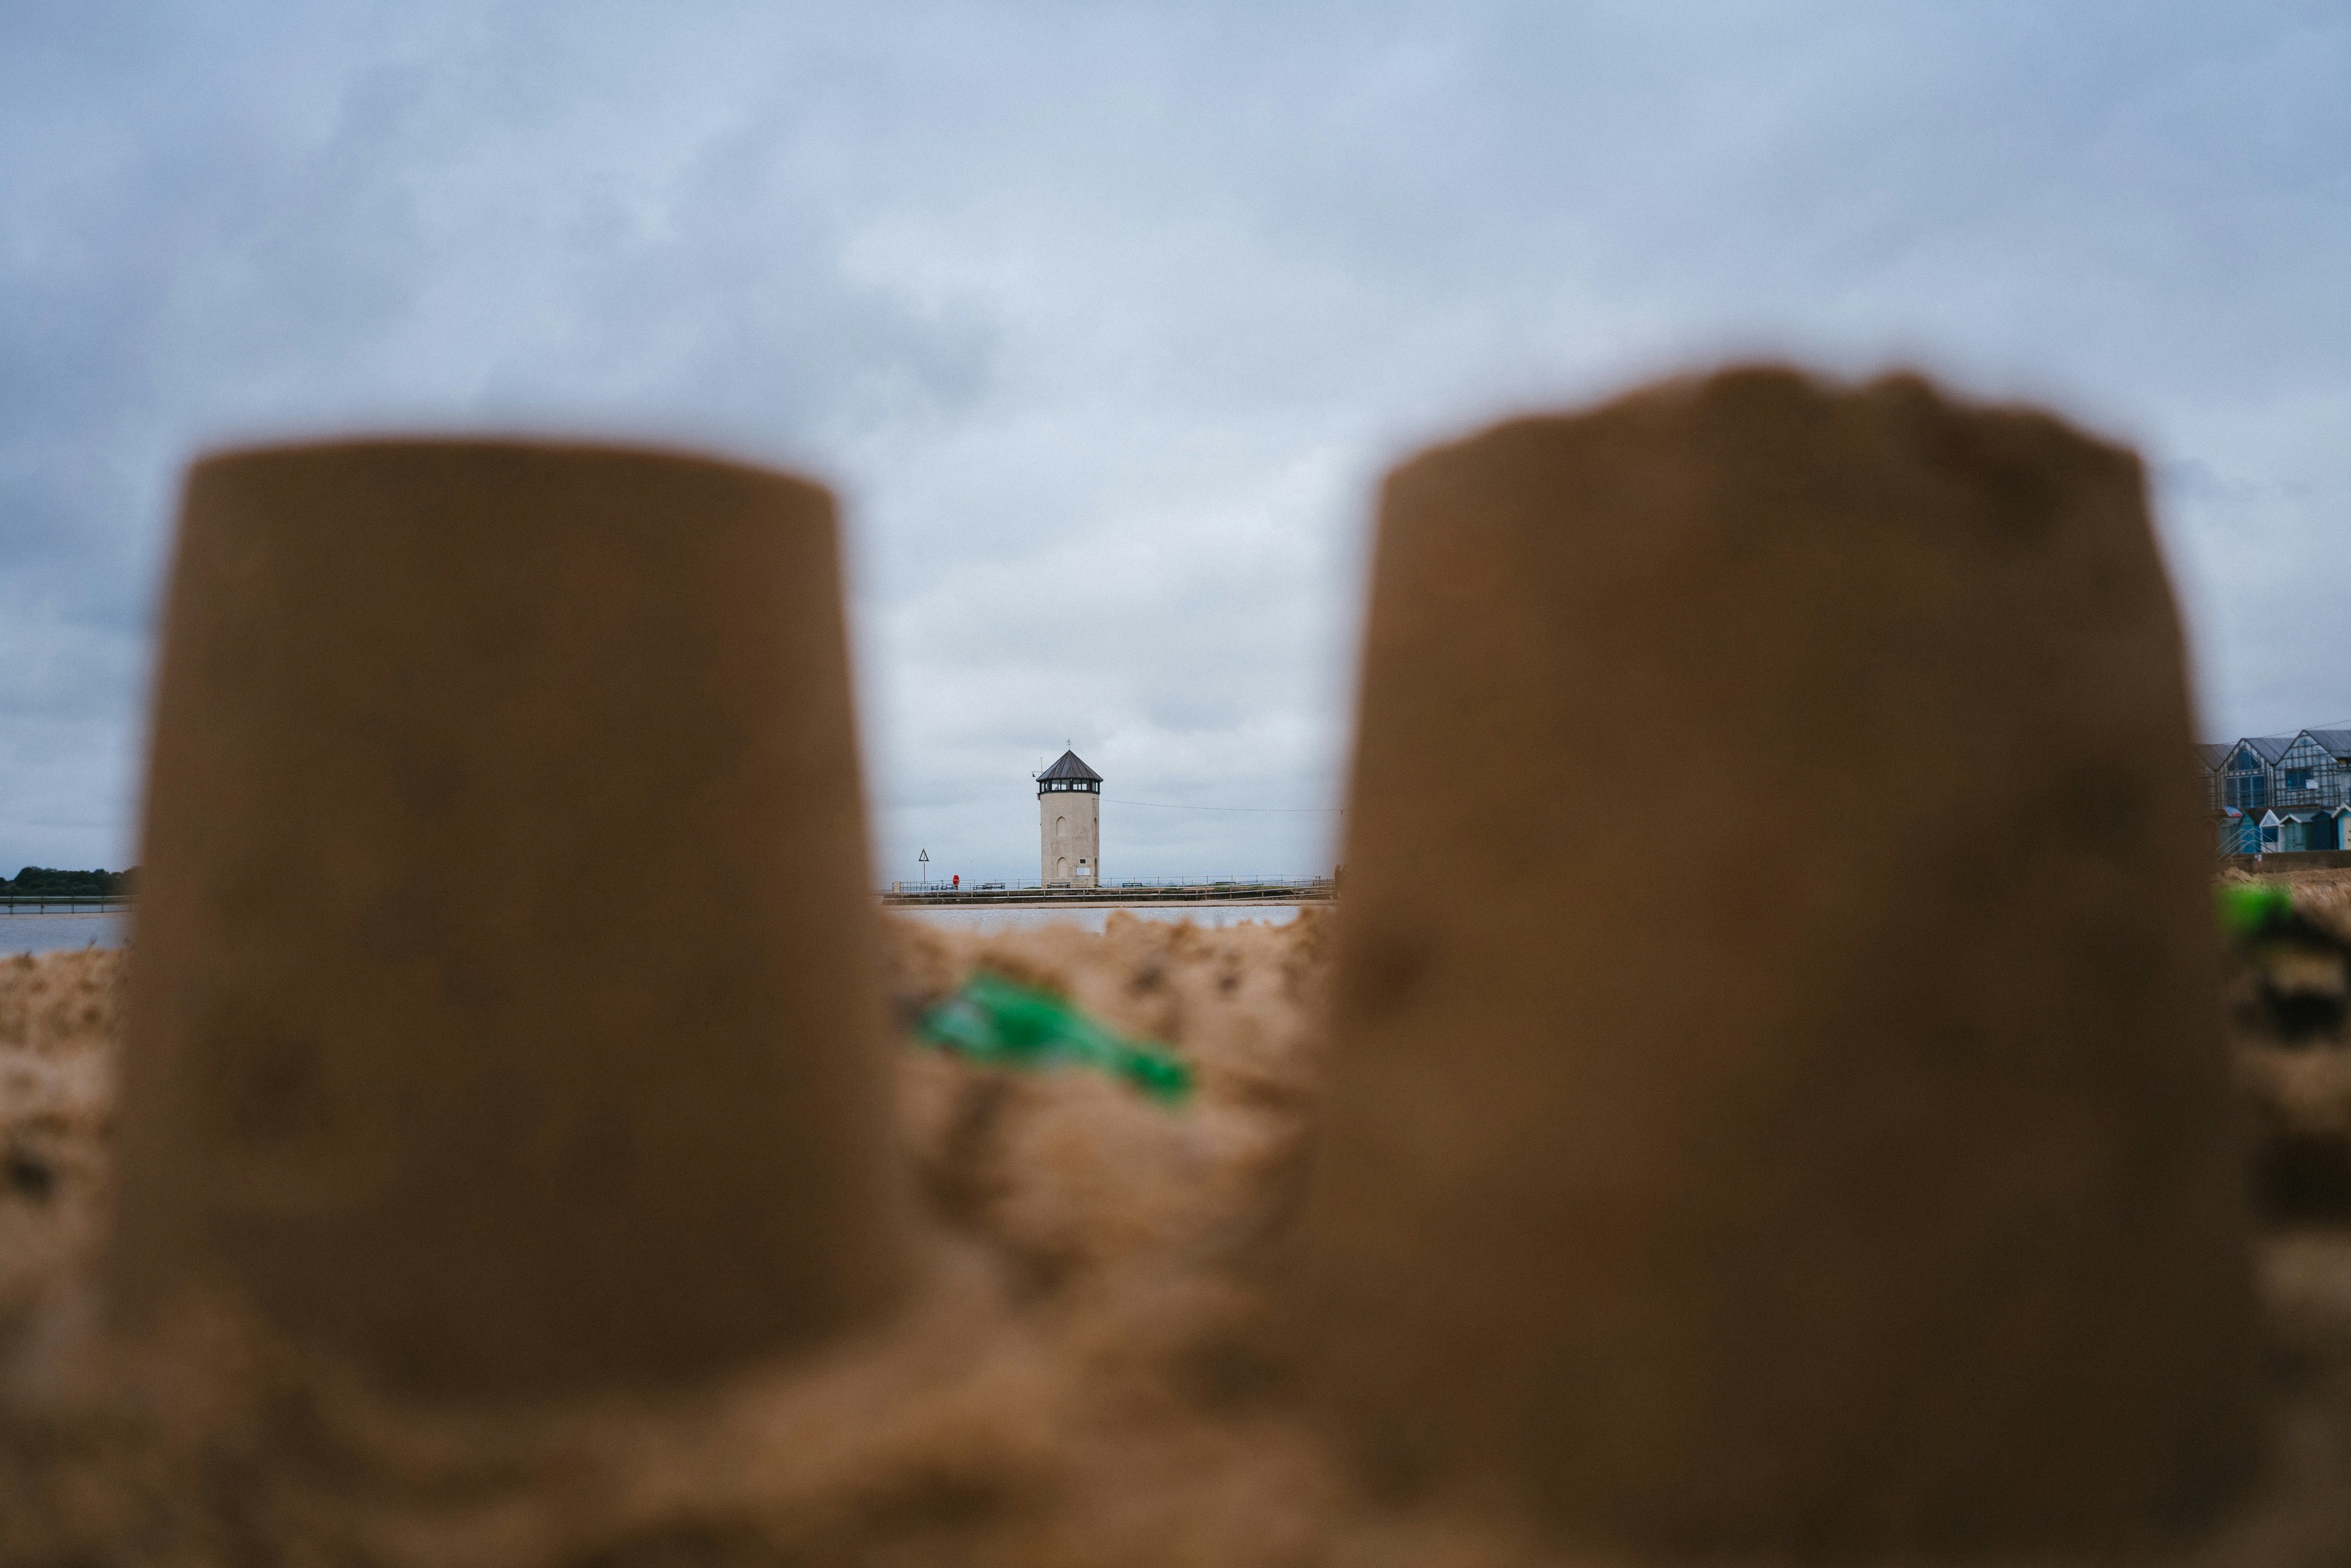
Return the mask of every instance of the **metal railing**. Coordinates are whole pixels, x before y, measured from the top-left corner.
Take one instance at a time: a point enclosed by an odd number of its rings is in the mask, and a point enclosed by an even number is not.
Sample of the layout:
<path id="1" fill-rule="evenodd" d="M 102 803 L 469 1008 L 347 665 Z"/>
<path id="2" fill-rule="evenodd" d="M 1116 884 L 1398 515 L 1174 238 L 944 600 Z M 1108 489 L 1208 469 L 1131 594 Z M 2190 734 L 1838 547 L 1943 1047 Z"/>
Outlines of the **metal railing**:
<path id="1" fill-rule="evenodd" d="M 1209 901 L 1218 897 L 1262 899 L 1289 895 L 1310 899 L 1335 897 L 1338 883 L 1328 876 L 1301 875 L 1290 877 L 1265 877 L 1116 879 L 1102 882 L 1017 880 L 966 882 L 960 887 L 946 883 L 898 882 L 881 890 L 882 897 L 904 901 L 972 902 L 1027 899 L 1098 898 L 1130 894 L 1147 899 Z"/>
<path id="2" fill-rule="evenodd" d="M 135 896 L 127 894 L 83 894 L 0 892 L 0 913 L 25 913 L 126 912 L 133 906 Z"/>

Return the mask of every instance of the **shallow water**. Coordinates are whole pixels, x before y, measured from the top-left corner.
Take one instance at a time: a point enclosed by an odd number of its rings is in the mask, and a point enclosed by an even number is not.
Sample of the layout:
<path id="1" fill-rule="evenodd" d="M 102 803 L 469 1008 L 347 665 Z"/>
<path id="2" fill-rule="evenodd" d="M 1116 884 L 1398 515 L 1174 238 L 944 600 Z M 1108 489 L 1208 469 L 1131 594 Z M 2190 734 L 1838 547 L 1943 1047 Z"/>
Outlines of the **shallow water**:
<path id="1" fill-rule="evenodd" d="M 130 916 L 120 912 L 70 914 L 43 913 L 0 913 L 0 956 L 95 946 L 105 948 L 122 946 L 129 937 Z"/>
<path id="2" fill-rule="evenodd" d="M 129 938 L 130 916 L 120 912 L 68 914 L 0 914 L 0 956 L 123 946 Z M 964 906 L 893 909 L 891 913 L 942 926 L 988 933 L 1065 925 L 1098 934 L 1104 929 L 1112 907 L 1052 908 Z M 1174 923 L 1188 920 L 1203 927 L 1225 927 L 1250 922 L 1277 925 L 1289 924 L 1300 915 L 1300 904 L 1222 904 L 1124 905 L 1128 913 L 1142 920 Z"/>
<path id="3" fill-rule="evenodd" d="M 939 925 L 986 933 L 1034 929 L 1061 924 L 1100 934 L 1114 907 L 1051 908 L 972 906 L 929 907 L 891 907 L 889 913 Z M 1280 926 L 1297 918 L 1301 907 L 1295 904 L 1148 904 L 1117 907 L 1141 920 L 1171 923 L 1188 921 L 1204 927 L 1221 927 L 1253 922 Z"/>

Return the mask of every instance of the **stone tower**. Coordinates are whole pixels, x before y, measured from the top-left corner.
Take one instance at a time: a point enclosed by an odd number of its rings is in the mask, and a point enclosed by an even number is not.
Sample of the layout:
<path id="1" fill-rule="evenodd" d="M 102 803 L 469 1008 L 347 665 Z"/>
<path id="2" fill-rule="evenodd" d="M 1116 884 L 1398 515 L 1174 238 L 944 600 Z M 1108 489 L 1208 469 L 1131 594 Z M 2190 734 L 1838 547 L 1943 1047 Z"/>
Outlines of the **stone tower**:
<path id="1" fill-rule="evenodd" d="M 1040 814 L 1040 880 L 1047 884 L 1064 883 L 1073 887 L 1100 884 L 1100 836 L 1099 806 L 1102 778 L 1070 750 L 1036 778 Z"/>

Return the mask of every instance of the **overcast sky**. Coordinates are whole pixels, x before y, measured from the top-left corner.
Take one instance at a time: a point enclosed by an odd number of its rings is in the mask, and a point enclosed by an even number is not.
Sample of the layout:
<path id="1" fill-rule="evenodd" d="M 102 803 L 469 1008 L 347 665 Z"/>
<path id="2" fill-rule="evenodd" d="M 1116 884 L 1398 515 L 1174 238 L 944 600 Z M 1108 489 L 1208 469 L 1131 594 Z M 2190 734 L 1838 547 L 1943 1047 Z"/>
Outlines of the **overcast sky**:
<path id="1" fill-rule="evenodd" d="M 2250 3 L 1385 5 L 560 4 L 122 4 L 9 0 L 0 26 L 0 869 L 130 861 L 157 577 L 183 464 L 221 441 L 373 427 L 526 430 L 677 440 L 818 474 L 844 497 L 878 876 L 1035 874 L 1033 769 L 1070 743 L 1108 779 L 1103 861 L 1111 876 L 1308 872 L 1330 864 L 1371 486 L 1414 446 L 1506 413 L 1591 400 L 1652 374 L 1767 351 L 1850 374 L 1913 362 L 1972 393 L 2042 400 L 2145 451 L 2192 635 L 2206 735 L 2288 730 L 2351 715 L 2351 8 Z"/>

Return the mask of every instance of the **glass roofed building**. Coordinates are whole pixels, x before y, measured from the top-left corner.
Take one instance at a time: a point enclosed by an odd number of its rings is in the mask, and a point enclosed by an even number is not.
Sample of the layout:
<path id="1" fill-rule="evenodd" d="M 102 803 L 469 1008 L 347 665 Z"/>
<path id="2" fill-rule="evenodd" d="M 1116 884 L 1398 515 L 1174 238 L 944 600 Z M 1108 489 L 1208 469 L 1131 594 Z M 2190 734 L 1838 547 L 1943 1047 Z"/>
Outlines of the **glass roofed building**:
<path id="1" fill-rule="evenodd" d="M 2351 727 L 2304 729 L 2293 735 L 2243 737 L 2234 742 L 2197 747 L 2207 808 L 2215 819 L 2216 844 L 2222 853 L 2310 852 L 2351 849 Z"/>
<path id="2" fill-rule="evenodd" d="M 2332 807 L 2345 804 L 2351 792 L 2351 729 L 2315 729 L 2300 732 L 2276 763 L 2277 782 L 2273 803 L 2282 807 Z"/>

